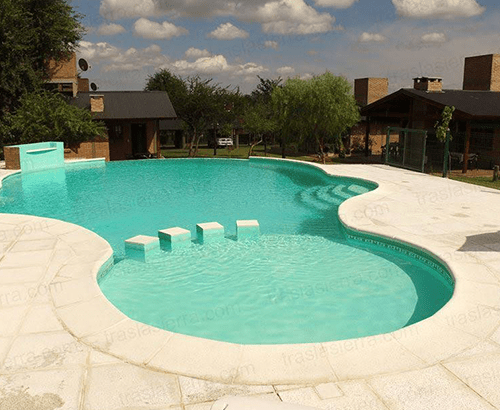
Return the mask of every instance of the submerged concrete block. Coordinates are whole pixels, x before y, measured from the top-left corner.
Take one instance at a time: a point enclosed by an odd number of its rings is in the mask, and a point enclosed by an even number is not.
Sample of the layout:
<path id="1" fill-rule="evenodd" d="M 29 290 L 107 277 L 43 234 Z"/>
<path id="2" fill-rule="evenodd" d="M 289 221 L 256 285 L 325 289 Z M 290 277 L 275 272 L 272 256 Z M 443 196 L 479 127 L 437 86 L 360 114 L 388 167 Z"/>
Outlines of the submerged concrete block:
<path id="1" fill-rule="evenodd" d="M 159 240 L 161 249 L 166 250 L 171 250 L 183 248 L 191 246 L 191 231 L 178 227 L 174 227 L 167 229 L 158 231 Z"/>
<path id="2" fill-rule="evenodd" d="M 149 258 L 160 250 L 160 243 L 157 237 L 146 236 L 142 235 L 138 235 L 125 241 L 125 248 L 126 256 L 132 259 L 137 260 L 143 262 L 147 262 Z"/>
<path id="3" fill-rule="evenodd" d="M 257 220 L 236 220 L 237 239 L 240 240 L 257 239 L 260 235 L 260 228 L 259 224 Z"/>
<path id="4" fill-rule="evenodd" d="M 201 223 L 196 225 L 197 238 L 199 243 L 203 244 L 205 243 L 216 242 L 224 240 L 224 227 L 220 224 L 216 222 L 211 222 L 207 223 Z"/>

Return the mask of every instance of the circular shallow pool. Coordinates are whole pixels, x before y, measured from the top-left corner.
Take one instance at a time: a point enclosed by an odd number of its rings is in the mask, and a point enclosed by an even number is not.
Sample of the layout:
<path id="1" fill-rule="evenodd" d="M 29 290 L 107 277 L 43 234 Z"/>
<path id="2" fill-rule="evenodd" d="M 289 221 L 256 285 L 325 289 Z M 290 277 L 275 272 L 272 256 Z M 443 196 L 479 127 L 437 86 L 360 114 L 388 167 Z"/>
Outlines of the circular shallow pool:
<path id="1" fill-rule="evenodd" d="M 366 336 L 393 331 L 428 317 L 441 308 L 451 297 L 453 285 L 440 265 L 427 258 L 397 246 L 360 240 L 347 235 L 338 218 L 338 207 L 345 199 L 374 190 L 375 184 L 355 179 L 330 177 L 317 168 L 302 164 L 263 160 L 190 160 L 115 161 L 104 166 L 78 170 L 62 169 L 12 176 L 4 180 L 0 196 L 1 212 L 30 214 L 55 218 L 79 224 L 98 233 L 111 244 L 115 252 L 116 264 L 101 281 L 100 286 L 107 298 L 131 318 L 174 332 L 241 344 L 267 344 L 321 342 Z M 158 230 L 178 226 L 195 231 L 196 223 L 216 221 L 225 226 L 227 238 L 222 243 L 202 245 L 195 243 L 189 249 L 159 253 L 147 264 L 124 258 L 124 240 L 137 235 L 156 235 Z M 233 239 L 236 219 L 258 219 L 263 234 L 257 242 L 238 242 Z"/>

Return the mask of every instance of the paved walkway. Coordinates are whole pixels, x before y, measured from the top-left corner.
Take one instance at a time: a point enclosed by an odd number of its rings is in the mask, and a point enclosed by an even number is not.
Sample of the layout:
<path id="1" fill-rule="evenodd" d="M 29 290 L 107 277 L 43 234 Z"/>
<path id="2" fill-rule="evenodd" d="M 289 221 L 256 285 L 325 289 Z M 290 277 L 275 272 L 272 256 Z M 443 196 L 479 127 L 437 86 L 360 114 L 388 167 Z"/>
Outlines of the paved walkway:
<path id="1" fill-rule="evenodd" d="M 351 199 L 341 205 L 339 213 L 344 223 L 352 228 L 393 237 L 432 251 L 449 265 L 457 280 L 453 299 L 432 318 L 391 334 L 340 342 L 275 348 L 271 350 L 239 347 L 236 356 L 226 355 L 224 344 L 214 344 L 165 334 L 128 320 L 108 303 L 99 292 L 95 279 L 101 266 L 111 257 L 111 247 L 98 236 L 80 227 L 54 220 L 20 215 L 0 215 L 0 410 L 34 409 L 39 410 L 161 410 L 170 409 L 209 410 L 214 400 L 226 395 L 249 395 L 331 409 L 500 409 L 500 216 L 500 192 L 484 188 L 383 166 L 340 165 L 322 167 L 331 174 L 361 177 L 380 183 L 377 190 Z M 186 348 L 189 355 L 179 355 Z"/>

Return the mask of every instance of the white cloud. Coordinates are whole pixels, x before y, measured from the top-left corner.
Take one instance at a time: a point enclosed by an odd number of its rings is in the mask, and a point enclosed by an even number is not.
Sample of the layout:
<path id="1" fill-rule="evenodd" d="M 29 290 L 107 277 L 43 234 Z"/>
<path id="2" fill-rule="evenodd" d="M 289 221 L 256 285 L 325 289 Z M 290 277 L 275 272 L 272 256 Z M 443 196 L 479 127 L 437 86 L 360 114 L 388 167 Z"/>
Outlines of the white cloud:
<path id="1" fill-rule="evenodd" d="M 97 32 L 98 34 L 103 35 L 114 35 L 123 33 L 126 31 L 124 27 L 118 24 L 111 23 L 109 24 L 102 24 L 99 28 Z"/>
<path id="2" fill-rule="evenodd" d="M 145 67 L 150 66 L 157 67 L 168 62 L 168 58 L 162 54 L 159 46 L 154 44 L 148 47 L 141 49 L 131 48 L 124 50 L 105 42 L 94 43 L 86 41 L 80 41 L 79 46 L 78 53 L 80 57 L 87 59 L 91 65 L 102 64 L 102 69 L 104 72 L 111 71 L 133 71 L 140 70 Z"/>
<path id="3" fill-rule="evenodd" d="M 238 38 L 245 38 L 249 37 L 249 33 L 243 30 L 238 28 L 229 22 L 228 23 L 224 23 L 218 26 L 215 30 L 208 34 L 208 38 L 209 37 L 215 38 L 221 40 L 230 40 Z"/>
<path id="4" fill-rule="evenodd" d="M 100 12 L 103 17 L 116 20 L 121 18 L 142 17 L 168 15 L 172 18 L 180 17 L 195 18 L 207 18 L 217 16 L 231 16 L 245 22 L 256 22 L 262 24 L 262 31 L 267 33 L 290 34 L 303 34 L 322 33 L 338 29 L 334 27 L 335 17 L 327 13 L 321 13 L 303 0 L 246 0 L 237 2 L 228 0 L 171 0 L 167 1 L 161 0 L 101 0 Z M 353 4 L 356 0 L 314 0 L 320 5 L 331 7 L 344 8 Z"/>
<path id="5" fill-rule="evenodd" d="M 134 27 L 134 33 L 139 36 L 144 38 L 153 39 L 168 39 L 186 34 L 188 34 L 188 30 L 182 27 L 178 27 L 171 23 L 166 21 L 160 24 L 156 22 L 151 21 L 145 18 L 141 18 L 135 22 Z"/>
<path id="6" fill-rule="evenodd" d="M 281 67 L 276 70 L 278 74 L 283 75 L 290 75 L 294 73 L 295 71 L 296 70 L 292 67 L 288 66 L 284 66 L 282 67 Z"/>
<path id="7" fill-rule="evenodd" d="M 349 8 L 356 2 L 360 0 L 314 0 L 314 1 L 317 6 L 324 7 L 330 7 L 342 9 Z"/>
<path id="8" fill-rule="evenodd" d="M 111 20 L 134 17 L 146 17 L 155 15 L 157 8 L 156 2 L 153 0 L 102 0 L 100 7 L 100 14 L 104 17 Z"/>
<path id="9" fill-rule="evenodd" d="M 278 42 L 276 41 L 265 41 L 264 43 L 264 47 L 267 48 L 271 48 L 277 50 L 278 50 L 279 46 Z"/>
<path id="10" fill-rule="evenodd" d="M 184 58 L 189 59 L 198 59 L 203 57 L 207 57 L 211 56 L 211 53 L 206 49 L 201 50 L 194 47 L 190 47 L 184 54 Z"/>
<path id="11" fill-rule="evenodd" d="M 386 37 L 380 34 L 363 32 L 360 36 L 358 40 L 360 42 L 382 42 L 386 41 Z"/>
<path id="12" fill-rule="evenodd" d="M 429 43 L 433 44 L 438 43 L 444 43 L 448 40 L 447 39 L 446 35 L 443 33 L 430 33 L 422 35 L 421 40 L 424 43 Z"/>
<path id="13" fill-rule="evenodd" d="M 485 8 L 479 5 L 476 0 L 392 0 L 398 14 L 405 17 L 414 18 L 433 18 L 452 19 L 458 17 L 470 17 L 482 14 L 485 10 Z"/>
<path id="14" fill-rule="evenodd" d="M 195 74 L 206 75 L 229 74 L 232 76 L 241 76 L 256 75 L 263 72 L 268 71 L 266 68 L 255 63 L 250 62 L 243 64 L 229 64 L 225 57 L 222 55 L 214 55 L 214 56 L 198 58 L 196 61 L 192 62 L 185 60 L 178 60 L 164 66 L 164 68 L 169 68 L 176 73 L 180 75 L 191 75 Z"/>
<path id="15" fill-rule="evenodd" d="M 333 25 L 335 18 L 327 13 L 320 13 L 312 7 L 305 3 L 304 0 L 280 0 L 269 2 L 257 8 L 255 12 L 251 13 L 244 17 L 252 21 L 262 23 L 262 30 L 267 33 L 288 34 L 307 34 L 328 32 L 334 29 Z"/>

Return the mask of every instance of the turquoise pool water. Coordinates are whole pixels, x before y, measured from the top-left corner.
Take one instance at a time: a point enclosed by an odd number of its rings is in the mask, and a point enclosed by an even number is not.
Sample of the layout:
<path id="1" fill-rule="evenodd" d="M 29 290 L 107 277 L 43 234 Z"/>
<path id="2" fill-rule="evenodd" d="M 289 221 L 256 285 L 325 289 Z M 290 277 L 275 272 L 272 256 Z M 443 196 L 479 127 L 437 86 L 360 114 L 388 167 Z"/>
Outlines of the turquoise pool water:
<path id="1" fill-rule="evenodd" d="M 101 289 L 111 302 L 133 319 L 179 333 L 244 344 L 300 343 L 347 339 L 392 331 L 431 316 L 451 298 L 453 287 L 438 267 L 394 249 L 346 237 L 338 218 L 338 207 L 345 199 L 375 189 L 375 184 L 348 178 L 333 178 L 310 166 L 262 160 L 197 160 L 114 161 L 103 167 L 76 170 L 64 169 L 12 176 L 4 181 L 0 196 L 1 212 L 40 215 L 76 223 L 94 231 L 109 241 L 115 251 L 116 265 L 100 282 Z M 228 237 L 222 244 L 193 245 L 190 249 L 159 253 L 150 263 L 145 264 L 124 258 L 124 240 L 138 234 L 155 235 L 159 229 L 180 226 L 195 232 L 196 223 L 216 221 L 225 226 Z M 258 242 L 236 242 L 233 237 L 236 219 L 259 219 L 262 236 Z"/>

